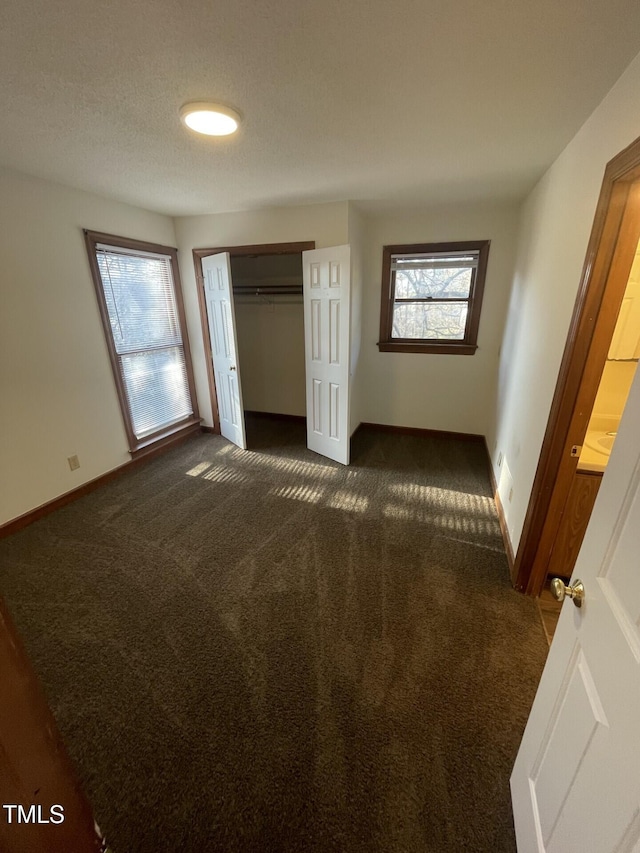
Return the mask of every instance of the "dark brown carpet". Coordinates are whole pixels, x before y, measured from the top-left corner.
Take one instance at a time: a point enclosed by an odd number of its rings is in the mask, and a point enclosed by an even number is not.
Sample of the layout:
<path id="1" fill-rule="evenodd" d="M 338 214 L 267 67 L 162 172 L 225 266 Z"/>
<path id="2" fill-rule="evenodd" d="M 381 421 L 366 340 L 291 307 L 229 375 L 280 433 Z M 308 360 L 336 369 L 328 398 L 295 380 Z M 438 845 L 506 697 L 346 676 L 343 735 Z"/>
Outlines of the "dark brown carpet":
<path id="1" fill-rule="evenodd" d="M 534 602 L 511 590 L 482 445 L 443 438 L 423 438 L 368 431 L 355 437 L 354 464 L 346 469 L 306 450 L 300 425 L 263 419 L 249 423 L 253 452 L 243 453 L 214 435 L 197 438 L 0 543 L 2 589 L 29 650 L 99 822 L 117 853 L 275 852 L 496 853 L 515 850 L 508 779 L 547 650 Z"/>

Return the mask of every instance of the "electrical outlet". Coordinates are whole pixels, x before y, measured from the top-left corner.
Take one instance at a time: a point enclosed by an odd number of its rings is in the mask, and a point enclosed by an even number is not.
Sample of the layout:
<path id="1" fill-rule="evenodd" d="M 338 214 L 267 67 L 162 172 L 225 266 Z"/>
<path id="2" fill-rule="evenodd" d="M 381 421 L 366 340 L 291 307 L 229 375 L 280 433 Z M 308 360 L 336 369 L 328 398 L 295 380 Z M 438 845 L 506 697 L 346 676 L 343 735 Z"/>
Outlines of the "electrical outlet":
<path id="1" fill-rule="evenodd" d="M 68 462 L 70 470 L 77 470 L 80 466 L 79 458 L 76 454 L 72 456 L 68 457 Z"/>
<path id="2" fill-rule="evenodd" d="M 501 451 L 498 455 L 497 463 L 497 467 L 501 467 L 503 459 L 503 454 Z"/>

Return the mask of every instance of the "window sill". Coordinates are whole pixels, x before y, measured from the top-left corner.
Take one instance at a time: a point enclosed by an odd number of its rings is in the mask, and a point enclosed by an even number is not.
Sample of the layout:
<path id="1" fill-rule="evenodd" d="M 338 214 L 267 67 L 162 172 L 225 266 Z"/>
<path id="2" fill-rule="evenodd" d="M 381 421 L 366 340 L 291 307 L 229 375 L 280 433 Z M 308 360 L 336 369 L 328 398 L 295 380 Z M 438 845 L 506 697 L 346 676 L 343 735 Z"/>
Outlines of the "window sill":
<path id="1" fill-rule="evenodd" d="M 144 439 L 138 443 L 129 451 L 132 459 L 136 459 L 154 452 L 155 450 L 178 441 L 195 432 L 200 432 L 201 419 L 195 417 L 173 426 L 151 437 Z"/>
<path id="2" fill-rule="evenodd" d="M 426 343 L 414 341 L 382 341 L 377 344 L 380 352 L 415 353 L 449 354 L 464 355 L 474 355 L 477 349 L 477 345 L 462 342 L 458 343 Z"/>

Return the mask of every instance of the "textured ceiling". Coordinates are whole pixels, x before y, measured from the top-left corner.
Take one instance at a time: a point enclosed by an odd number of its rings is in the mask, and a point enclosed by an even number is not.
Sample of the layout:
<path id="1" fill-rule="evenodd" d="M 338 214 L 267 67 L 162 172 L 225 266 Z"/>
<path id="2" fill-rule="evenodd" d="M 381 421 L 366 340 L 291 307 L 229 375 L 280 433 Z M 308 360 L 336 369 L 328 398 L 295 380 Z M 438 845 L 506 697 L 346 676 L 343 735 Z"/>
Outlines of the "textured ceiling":
<path id="1" fill-rule="evenodd" d="M 195 214 L 263 206 L 348 199 L 383 205 L 414 205 L 466 198 L 522 196 L 558 154 L 640 49 L 640 4 L 635 0 L 261 0 L 107 0 L 3 0 L 0 36 L 0 164 L 170 214 Z M 198 99 L 218 100 L 237 107 L 246 118 L 240 135 L 219 140 L 195 137 L 179 125 L 178 110 L 183 102 Z"/>

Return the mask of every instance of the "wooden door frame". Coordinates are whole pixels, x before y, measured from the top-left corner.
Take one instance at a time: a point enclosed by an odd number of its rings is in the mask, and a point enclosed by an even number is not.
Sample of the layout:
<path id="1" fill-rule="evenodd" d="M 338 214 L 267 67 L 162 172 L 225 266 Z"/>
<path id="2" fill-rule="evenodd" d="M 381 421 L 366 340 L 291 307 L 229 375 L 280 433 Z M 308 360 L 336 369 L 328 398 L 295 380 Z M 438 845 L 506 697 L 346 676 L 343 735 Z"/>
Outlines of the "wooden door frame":
<path id="1" fill-rule="evenodd" d="M 203 258 L 213 255 L 228 252 L 231 257 L 258 255 L 275 255 L 300 253 L 316 248 L 315 241 L 230 246 L 207 248 L 197 248 L 192 250 L 194 264 L 203 343 L 213 419 L 213 426 L 212 431 L 216 434 L 220 434 L 220 425 L 213 365 L 212 350 L 207 314 L 202 263 Z"/>
<path id="2" fill-rule="evenodd" d="M 573 470 L 566 461 L 565 450 L 570 438 L 573 444 L 582 444 L 604 366 L 623 293 L 613 295 L 607 285 L 622 227 L 631 184 L 640 178 L 640 137 L 609 162 L 606 167 L 568 335 L 521 537 L 512 572 L 512 582 L 518 591 L 537 597 L 545 586 L 548 558 L 560 525 L 562 512 L 567 500 L 577 460 L 573 460 Z M 586 386 L 590 380 L 592 387 L 580 390 L 584 380 Z M 578 402 L 586 411 L 575 412 Z M 607 309 L 602 311 L 606 290 Z"/>
<path id="3" fill-rule="evenodd" d="M 2 686 L 0 697 L 0 777 L 3 781 L 2 804 L 21 805 L 26 812 L 33 806 L 40 809 L 44 821 L 18 824 L 14 808 L 10 824 L 4 808 L 0 816 L 0 848 L 7 853 L 24 853 L 35 850 L 45 853 L 100 853 L 106 849 L 106 843 L 98 831 L 89 802 L 82 790 L 43 691 L 4 600 L 0 597 L 0 682 Z M 54 823 L 47 822 L 53 804 L 63 806 L 64 820 L 59 822 L 59 808 Z"/>

